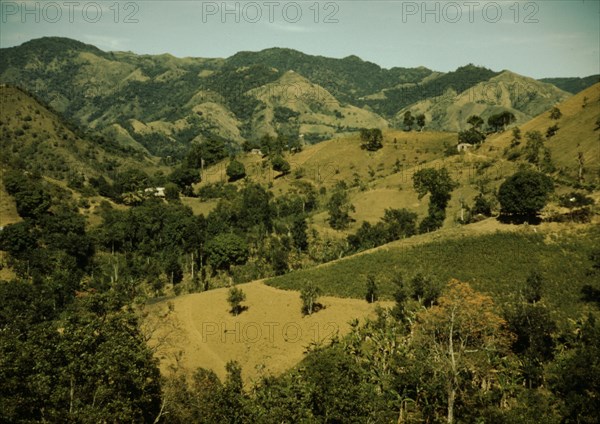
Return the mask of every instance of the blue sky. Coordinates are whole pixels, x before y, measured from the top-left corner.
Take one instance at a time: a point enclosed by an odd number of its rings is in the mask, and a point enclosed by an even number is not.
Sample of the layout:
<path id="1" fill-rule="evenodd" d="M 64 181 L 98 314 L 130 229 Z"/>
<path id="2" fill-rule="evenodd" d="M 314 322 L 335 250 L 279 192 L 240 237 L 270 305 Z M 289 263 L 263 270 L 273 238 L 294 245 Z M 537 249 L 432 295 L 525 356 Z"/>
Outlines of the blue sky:
<path id="1" fill-rule="evenodd" d="M 10 47 L 41 36 L 65 36 L 95 45 L 104 50 L 124 50 L 147 54 L 169 53 L 179 57 L 227 57 L 241 50 L 259 50 L 271 47 L 289 47 L 311 54 L 335 57 L 355 55 L 388 68 L 395 66 L 410 67 L 423 66 L 440 71 L 450 71 L 469 62 L 496 70 L 508 69 L 531 77 L 582 76 L 600 73 L 600 0 L 542 1 L 327 1 L 96 1 L 72 0 L 9 1 L 0 0 L 0 47 Z"/>

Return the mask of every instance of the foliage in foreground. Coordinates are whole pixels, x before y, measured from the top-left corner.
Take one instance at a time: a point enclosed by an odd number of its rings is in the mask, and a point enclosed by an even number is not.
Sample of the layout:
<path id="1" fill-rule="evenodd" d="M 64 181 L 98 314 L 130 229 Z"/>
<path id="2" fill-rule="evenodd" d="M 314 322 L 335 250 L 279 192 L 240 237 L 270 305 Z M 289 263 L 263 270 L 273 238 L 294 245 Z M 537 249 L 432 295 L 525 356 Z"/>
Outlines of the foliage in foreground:
<path id="1" fill-rule="evenodd" d="M 292 422 L 330 423 L 397 422 L 465 423 L 486 422 L 504 423 L 527 422 L 594 422 L 599 411 L 596 398 L 600 392 L 600 357 L 597 353 L 600 329 L 593 316 L 579 321 L 562 336 L 564 344 L 551 350 L 560 352 L 554 362 L 551 356 L 542 360 L 541 384 L 526 385 L 528 369 L 523 366 L 528 354 L 520 349 L 519 336 L 512 332 L 512 318 L 507 318 L 490 297 L 474 290 L 466 283 L 452 279 L 432 306 L 425 309 L 421 303 L 411 303 L 406 297 L 398 298 L 398 306 L 405 310 L 405 319 L 398 319 L 388 310 L 379 309 L 375 319 L 369 319 L 362 325 L 354 321 L 350 335 L 332 340 L 328 345 L 312 345 L 303 361 L 293 369 L 277 377 L 266 376 L 244 389 L 239 364 L 227 363 L 227 379 L 222 384 L 211 371 L 199 369 L 189 385 L 182 376 L 167 377 L 165 387 L 165 422 L 236 423 L 250 422 L 267 423 Z M 535 327 L 519 333 L 535 337 Z"/>

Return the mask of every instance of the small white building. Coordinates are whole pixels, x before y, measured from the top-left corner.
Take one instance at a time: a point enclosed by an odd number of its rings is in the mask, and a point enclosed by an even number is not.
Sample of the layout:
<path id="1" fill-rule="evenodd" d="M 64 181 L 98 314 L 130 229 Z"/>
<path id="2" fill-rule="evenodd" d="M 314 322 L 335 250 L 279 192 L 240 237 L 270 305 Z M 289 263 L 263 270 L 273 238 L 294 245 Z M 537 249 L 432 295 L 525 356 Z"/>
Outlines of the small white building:
<path id="1" fill-rule="evenodd" d="M 144 190 L 145 194 L 149 195 L 153 195 L 156 197 L 164 198 L 165 196 L 165 188 L 163 187 L 154 187 L 152 188 L 147 188 Z"/>
<path id="2" fill-rule="evenodd" d="M 468 143 L 459 143 L 457 146 L 457 151 L 459 152 L 463 152 L 467 151 L 473 147 L 474 146 Z"/>

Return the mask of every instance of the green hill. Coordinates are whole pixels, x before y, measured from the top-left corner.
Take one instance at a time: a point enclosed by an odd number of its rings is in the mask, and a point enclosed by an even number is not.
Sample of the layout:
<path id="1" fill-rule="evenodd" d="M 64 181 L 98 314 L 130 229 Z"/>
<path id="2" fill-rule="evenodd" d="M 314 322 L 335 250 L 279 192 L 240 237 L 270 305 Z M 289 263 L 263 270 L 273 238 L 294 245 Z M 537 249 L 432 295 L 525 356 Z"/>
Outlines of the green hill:
<path id="1" fill-rule="evenodd" d="M 550 78 L 544 78 L 539 80 L 539 81 L 552 84 L 563 90 L 573 94 L 576 94 L 582 91 L 599 82 L 600 82 L 600 75 L 592 75 L 584 78 L 576 77 Z"/>
<path id="2" fill-rule="evenodd" d="M 101 136 L 93 132 L 86 133 L 80 128 L 65 121 L 50 108 L 18 88 L 2 85 L 0 89 L 0 98 L 2 113 L 0 120 L 0 159 L 3 169 L 10 168 L 20 169 L 24 171 L 35 172 L 54 179 L 65 181 L 81 178 L 87 179 L 103 175 L 108 177 L 111 172 L 127 167 L 143 168 L 156 166 L 156 161 L 148 155 L 143 148 L 134 142 L 129 146 Z"/>
<path id="3" fill-rule="evenodd" d="M 354 56 L 339 59 L 308 55 L 291 49 L 272 48 L 256 52 L 240 52 L 227 59 L 179 58 L 169 55 L 138 55 L 128 52 L 105 52 L 91 45 L 60 37 L 45 37 L 2 50 L 0 56 L 0 82 L 20 87 L 38 97 L 68 120 L 90 127 L 128 146 L 140 145 L 151 154 L 176 160 L 184 157 L 192 144 L 214 139 L 222 140 L 235 152 L 244 141 L 257 142 L 264 134 L 277 135 L 294 142 L 308 134 L 304 141 L 319 141 L 336 134 L 367 126 L 382 128 L 390 126 L 402 127 L 396 113 L 405 109 L 425 110 L 430 128 L 456 131 L 463 119 L 454 112 L 481 109 L 480 99 L 471 102 L 478 107 L 465 109 L 461 99 L 478 85 L 494 84 L 500 73 L 469 64 L 449 73 L 434 72 L 423 67 L 385 69 Z M 548 110 L 560 96 L 524 97 L 516 109 L 525 115 L 519 115 L 522 121 L 541 110 Z M 293 95 L 299 104 L 292 111 L 303 110 L 297 123 L 285 113 L 275 116 L 276 108 L 291 106 L 283 99 L 274 99 L 274 92 L 301 90 Z M 485 113 L 492 113 L 504 106 L 501 99 L 485 98 Z M 331 100 L 327 107 L 312 98 L 316 91 Z M 301 83 L 300 89 L 289 86 L 291 71 Z M 437 104 L 437 108 L 423 108 L 422 102 Z M 445 94 L 451 92 L 456 94 L 443 101 Z"/>
<path id="4" fill-rule="evenodd" d="M 396 287 L 393 280 L 401 275 L 406 283 L 419 273 L 444 283 L 454 278 L 471 283 L 477 290 L 491 294 L 500 304 L 517 299 L 526 278 L 532 270 L 539 270 L 545 278 L 544 297 L 561 318 L 580 316 L 585 305 L 581 299 L 583 286 L 595 283 L 595 276 L 589 272 L 592 266 L 589 257 L 593 249 L 600 244 L 600 233 L 597 227 L 593 229 L 571 229 L 548 226 L 518 229 L 511 226 L 493 225 L 497 232 L 486 233 L 481 227 L 486 223 L 479 223 L 470 228 L 466 227 L 460 231 L 442 230 L 434 236 L 424 235 L 391 244 L 314 268 L 295 272 L 268 280 L 267 284 L 283 289 L 298 290 L 309 281 L 319 286 L 326 295 L 357 298 L 364 298 L 367 275 L 374 275 L 384 299 L 392 299 Z"/>

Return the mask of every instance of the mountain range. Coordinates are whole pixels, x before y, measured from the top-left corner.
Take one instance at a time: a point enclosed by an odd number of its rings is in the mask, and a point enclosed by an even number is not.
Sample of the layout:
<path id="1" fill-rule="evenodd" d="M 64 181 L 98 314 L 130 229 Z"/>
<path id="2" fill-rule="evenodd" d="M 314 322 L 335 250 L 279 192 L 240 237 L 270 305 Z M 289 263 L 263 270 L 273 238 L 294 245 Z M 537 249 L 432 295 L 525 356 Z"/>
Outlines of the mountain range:
<path id="1" fill-rule="evenodd" d="M 240 52 L 226 59 L 196 58 L 179 58 L 169 55 L 139 55 L 129 52 L 105 52 L 91 45 L 67 38 L 45 37 L 0 51 L 0 82 L 19 87 L 33 95 L 75 125 L 93 129 L 104 137 L 141 153 L 180 159 L 189 149 L 190 144 L 216 138 L 224 141 L 233 152 L 245 143 L 254 143 L 266 136 L 315 142 L 362 128 L 402 128 L 403 113 L 425 114 L 427 129 L 455 131 L 465 128 L 468 115 L 477 114 L 483 118 L 507 110 L 515 115 L 518 125 L 598 81 L 598 75 L 584 79 L 558 78 L 539 81 L 507 71 L 497 72 L 470 64 L 448 73 L 437 72 L 423 67 L 385 69 L 354 56 L 338 59 L 309 55 L 289 49 L 273 48 L 257 52 Z"/>

